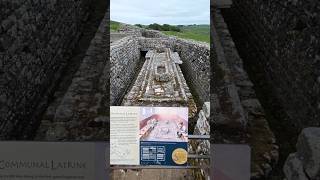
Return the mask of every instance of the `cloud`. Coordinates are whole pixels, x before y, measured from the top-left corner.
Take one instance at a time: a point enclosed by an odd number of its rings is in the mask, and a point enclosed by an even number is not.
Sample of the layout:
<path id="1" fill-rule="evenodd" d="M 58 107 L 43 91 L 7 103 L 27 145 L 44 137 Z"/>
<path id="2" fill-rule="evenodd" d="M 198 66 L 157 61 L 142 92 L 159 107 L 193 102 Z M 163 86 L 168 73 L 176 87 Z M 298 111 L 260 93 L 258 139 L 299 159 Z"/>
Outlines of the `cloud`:
<path id="1" fill-rule="evenodd" d="M 210 0 L 111 0 L 110 9 L 110 14 L 111 20 L 113 20 L 131 24 L 149 24 L 154 23 L 165 24 L 210 24 Z"/>

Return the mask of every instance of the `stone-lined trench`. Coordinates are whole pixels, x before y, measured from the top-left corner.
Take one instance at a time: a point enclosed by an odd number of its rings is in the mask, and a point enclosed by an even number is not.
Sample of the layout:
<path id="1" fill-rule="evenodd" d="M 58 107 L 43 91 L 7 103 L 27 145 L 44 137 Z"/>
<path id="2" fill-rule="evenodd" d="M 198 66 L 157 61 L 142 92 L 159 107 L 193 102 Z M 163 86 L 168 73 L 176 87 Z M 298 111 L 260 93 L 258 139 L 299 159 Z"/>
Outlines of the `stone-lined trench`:
<path id="1" fill-rule="evenodd" d="M 209 45 L 191 41 L 183 40 L 172 37 L 166 36 L 157 31 L 147 30 L 123 24 L 119 33 L 111 33 L 111 52 L 110 53 L 111 70 L 110 87 L 111 105 L 166 106 L 176 106 L 189 107 L 189 121 L 188 126 L 189 134 L 210 134 L 209 119 L 209 103 L 202 104 L 209 100 L 209 80 L 210 76 L 209 49 Z M 112 177 L 116 179 L 134 179 L 143 177 L 145 179 L 152 177 L 164 178 L 163 173 L 167 173 L 167 178 L 172 179 L 182 178 L 185 179 L 204 179 L 204 172 L 189 170 L 161 170 L 162 174 L 157 170 L 145 170 L 137 171 L 126 170 L 122 171 L 113 171 Z M 209 153 L 209 142 L 192 142 L 193 146 L 189 146 L 189 152 L 194 153 Z M 193 162 L 188 162 L 197 165 L 208 162 L 203 161 Z M 161 67 L 159 72 L 158 66 Z"/>
<path id="2" fill-rule="evenodd" d="M 108 97 L 108 71 L 107 53 L 105 50 L 108 40 L 108 21 L 109 13 L 107 8 L 108 2 L 97 0 L 92 9 L 93 12 L 86 23 L 86 28 L 77 45 L 72 57 L 64 70 L 59 83 L 55 88 L 55 92 L 50 98 L 49 106 L 40 118 L 40 125 L 35 136 L 35 140 L 50 140 L 48 141 L 65 140 L 81 141 L 86 140 L 107 140 L 109 136 L 108 133 Z"/>
<path id="3" fill-rule="evenodd" d="M 212 124 L 214 136 L 213 142 L 219 144 L 243 144 L 251 146 L 251 179 L 268 179 L 278 159 L 278 147 L 272 131 L 270 130 L 264 110 L 253 88 L 254 86 L 247 73 L 244 69 L 243 63 L 238 53 L 223 17 L 220 11 L 212 7 L 212 35 L 214 49 L 213 53 L 214 83 L 212 98 L 213 113 L 212 115 L 214 124 Z"/>
<path id="4" fill-rule="evenodd" d="M 299 134 L 299 129 L 292 124 L 292 120 L 288 117 L 286 112 L 276 96 L 275 95 L 274 87 L 270 84 L 267 78 L 263 65 L 259 62 L 259 58 L 255 50 L 252 45 L 248 44 L 247 38 L 244 32 L 242 27 L 239 23 L 238 19 L 233 16 L 232 12 L 226 10 L 222 10 L 222 14 L 226 22 L 240 56 L 243 60 L 245 70 L 247 71 L 250 78 L 254 84 L 254 89 L 260 102 L 265 110 L 266 118 L 271 129 L 274 134 L 277 141 L 277 145 L 279 145 L 279 160 L 274 168 L 270 178 L 277 180 L 283 179 L 284 176 L 283 171 L 283 166 L 289 154 L 295 151 L 297 139 Z"/>
<path id="5" fill-rule="evenodd" d="M 56 109 L 71 85 L 76 73 L 87 55 L 88 48 L 93 46 L 91 42 L 95 37 L 97 31 L 108 10 L 108 2 L 104 0 L 55 1 L 47 1 L 44 3 L 39 3 L 35 1 L 9 1 L 5 0 L 0 2 L 0 22 L 1 26 L 0 39 L 0 122 L 1 129 L 0 134 L 0 139 L 5 140 L 49 140 L 38 131 L 46 131 L 45 124 L 51 123 Z M 51 114 L 50 118 L 44 116 L 47 114 Z"/>

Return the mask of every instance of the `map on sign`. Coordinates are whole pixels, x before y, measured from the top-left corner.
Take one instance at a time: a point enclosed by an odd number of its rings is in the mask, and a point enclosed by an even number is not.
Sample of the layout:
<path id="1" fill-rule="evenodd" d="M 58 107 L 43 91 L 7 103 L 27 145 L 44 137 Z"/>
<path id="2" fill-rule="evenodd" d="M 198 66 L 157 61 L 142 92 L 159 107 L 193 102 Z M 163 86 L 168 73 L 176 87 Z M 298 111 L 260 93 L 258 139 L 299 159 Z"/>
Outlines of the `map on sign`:
<path id="1" fill-rule="evenodd" d="M 110 127 L 111 131 L 110 136 L 110 160 L 112 165 L 164 165 L 177 166 L 186 165 L 187 159 L 188 129 L 188 108 L 176 107 L 136 107 L 112 106 L 110 109 Z"/>

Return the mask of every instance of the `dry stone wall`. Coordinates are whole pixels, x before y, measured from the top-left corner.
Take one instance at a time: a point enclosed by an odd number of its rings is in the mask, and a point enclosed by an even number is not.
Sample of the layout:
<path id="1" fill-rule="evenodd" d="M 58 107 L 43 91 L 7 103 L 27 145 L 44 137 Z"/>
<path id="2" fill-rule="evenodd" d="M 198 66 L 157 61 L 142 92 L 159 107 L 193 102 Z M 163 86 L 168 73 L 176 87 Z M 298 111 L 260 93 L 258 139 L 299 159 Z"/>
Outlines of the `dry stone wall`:
<path id="1" fill-rule="evenodd" d="M 144 51 L 145 52 L 154 49 L 160 49 L 169 48 L 173 51 L 179 54 L 182 64 L 179 63 L 184 76 L 188 82 L 188 86 L 193 88 L 192 95 L 197 97 L 199 109 L 203 109 L 196 116 L 196 126 L 194 130 L 194 134 L 201 135 L 210 135 L 210 129 L 209 117 L 210 113 L 210 90 L 210 49 L 209 44 L 167 36 L 158 31 L 150 30 L 135 27 L 129 28 L 132 27 L 128 25 L 122 27 L 120 32 L 129 36 L 111 44 L 111 52 L 110 56 L 111 66 L 111 81 L 110 95 L 111 105 L 120 102 L 128 87 L 129 87 L 135 71 L 140 71 L 140 69 L 135 69 L 140 60 L 141 61 L 139 52 Z M 201 154 L 208 154 L 210 147 L 209 139 L 205 141 L 199 141 L 188 147 L 190 152 Z M 203 177 L 205 176 L 205 172 L 195 170 L 196 176 Z M 203 159 L 199 162 L 195 162 L 197 165 L 209 163 Z"/>
<path id="2" fill-rule="evenodd" d="M 17 138 L 18 134 L 25 133 L 26 126 L 27 127 L 36 125 L 31 116 L 39 104 L 52 89 L 59 76 L 81 33 L 83 22 L 88 15 L 91 0 L 81 0 L 77 1 L 69 0 L 62 1 L 50 0 L 45 1 L 27 0 L 28 1 L 18 0 L 14 1 L 8 0 L 2 0 L 0 3 L 0 130 L 0 139 Z"/>
<path id="3" fill-rule="evenodd" d="M 183 62 L 181 65 L 182 72 L 184 73 L 185 78 L 189 84 L 190 88 L 197 93 L 195 98 L 199 101 L 198 103 L 202 104 L 205 102 L 210 100 L 210 71 L 211 73 L 210 64 L 210 49 L 209 44 L 205 43 L 196 42 L 191 40 L 177 39 L 176 44 L 176 49 L 180 56 Z"/>
<path id="4" fill-rule="evenodd" d="M 205 102 L 210 100 L 210 57 L 210 48 L 208 44 L 189 40 L 185 40 L 174 37 L 167 36 L 158 31 L 144 29 L 128 25 L 122 25 L 120 32 L 126 34 L 129 36 L 111 44 L 110 52 L 111 70 L 111 86 L 110 90 L 111 96 L 111 104 L 117 104 L 122 99 L 135 75 L 135 71 L 139 71 L 137 68 L 138 63 L 140 63 L 140 51 L 147 51 L 153 49 L 159 49 L 168 48 L 178 52 L 183 62 L 181 66 L 182 71 L 189 85 L 192 89 L 197 99 L 200 107 Z"/>
<path id="5" fill-rule="evenodd" d="M 109 43 L 109 39 L 108 24 L 109 12 L 107 12 L 104 17 L 94 37 L 91 41 L 90 45 L 86 52 L 86 54 L 78 70 L 75 74 L 69 87 L 55 111 L 52 112 L 51 108 L 48 108 L 46 113 L 43 117 L 39 131 L 38 129 L 36 140 L 44 140 L 55 141 L 59 140 L 68 141 L 84 141 L 89 140 L 104 141 L 108 139 L 109 129 L 107 125 L 109 113 L 109 55 L 107 50 Z"/>
<path id="6" fill-rule="evenodd" d="M 174 38 L 150 38 L 140 37 L 139 40 L 140 50 L 142 51 L 146 51 L 154 49 L 160 49 L 169 48 L 173 50 L 175 49 L 175 45 L 176 39 Z"/>
<path id="7" fill-rule="evenodd" d="M 320 16 L 320 1 L 316 0 L 305 1 L 303 0 L 290 0 L 276 1 L 268 0 L 264 1 L 248 0 L 233 0 L 233 8 L 223 11 L 234 37 L 238 37 L 238 48 L 249 62 L 262 69 L 261 72 L 264 72 L 265 76 L 271 87 L 270 91 L 274 91 L 281 104 L 292 121 L 292 124 L 301 129 L 308 126 L 319 126 L 320 110 L 320 43 L 319 38 L 320 26 L 319 22 Z"/>
<path id="8" fill-rule="evenodd" d="M 110 105 L 120 105 L 121 101 L 129 87 L 132 81 L 134 80 L 135 72 L 140 70 L 137 67 L 140 60 L 140 56 L 139 43 L 138 39 L 131 36 L 129 36 L 111 44 L 110 49 Z"/>
<path id="9" fill-rule="evenodd" d="M 214 121 L 213 130 L 215 143 L 244 144 L 249 144 L 252 152 L 251 163 L 251 179 L 270 179 L 270 176 L 274 169 L 279 157 L 278 150 L 273 132 L 270 130 L 264 110 L 257 97 L 253 88 L 253 84 L 244 69 L 243 62 L 239 55 L 224 19 L 221 15 L 220 10 L 217 10 L 212 13 L 213 17 L 212 37 L 216 39 L 213 42 L 217 56 L 216 62 L 214 64 L 215 77 L 213 78 L 215 84 L 212 104 L 213 108 L 213 115 Z"/>

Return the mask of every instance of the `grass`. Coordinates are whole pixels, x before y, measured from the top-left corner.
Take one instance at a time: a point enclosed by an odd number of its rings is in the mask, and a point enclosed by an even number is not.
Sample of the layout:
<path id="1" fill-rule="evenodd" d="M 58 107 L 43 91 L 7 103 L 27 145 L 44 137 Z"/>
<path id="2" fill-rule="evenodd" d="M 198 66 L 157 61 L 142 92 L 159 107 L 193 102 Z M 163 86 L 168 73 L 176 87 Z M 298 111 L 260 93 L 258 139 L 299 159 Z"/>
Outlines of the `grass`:
<path id="1" fill-rule="evenodd" d="M 120 23 L 115 21 L 110 21 L 110 31 L 118 31 L 120 26 Z"/>
<path id="2" fill-rule="evenodd" d="M 198 41 L 210 43 L 210 26 L 208 25 L 190 25 L 188 26 L 184 26 L 180 29 L 182 30 L 181 32 L 169 31 L 162 31 L 164 34 L 172 36 L 176 36 L 180 38 L 186 39 L 190 39 Z"/>

